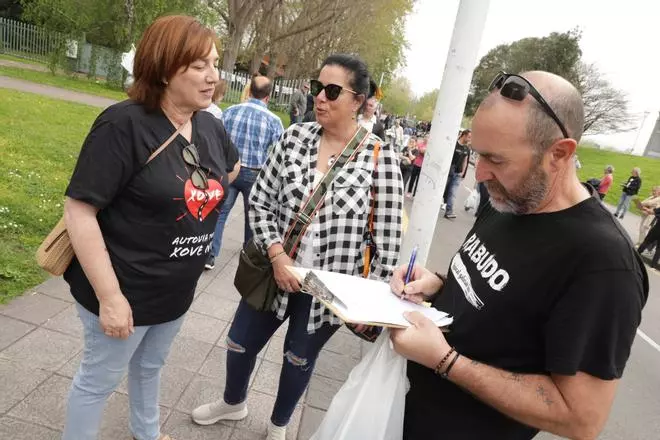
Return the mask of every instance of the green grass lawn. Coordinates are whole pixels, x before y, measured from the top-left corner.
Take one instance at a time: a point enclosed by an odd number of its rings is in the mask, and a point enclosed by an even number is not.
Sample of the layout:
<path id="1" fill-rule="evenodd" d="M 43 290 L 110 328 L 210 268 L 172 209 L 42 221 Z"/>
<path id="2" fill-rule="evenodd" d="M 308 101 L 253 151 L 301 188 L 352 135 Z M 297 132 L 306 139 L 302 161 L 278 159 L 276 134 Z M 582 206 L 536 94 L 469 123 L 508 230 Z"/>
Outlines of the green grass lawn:
<path id="1" fill-rule="evenodd" d="M 604 168 L 608 165 L 614 166 L 614 181 L 605 199 L 606 202 L 615 205 L 617 204 L 622 192 L 621 185 L 625 183 L 630 176 L 631 170 L 635 167 L 641 168 L 642 187 L 639 194 L 640 198 L 646 198 L 651 192 L 653 186 L 660 185 L 660 160 L 654 158 L 642 157 L 584 147 L 579 149 L 578 154 L 582 167 L 579 171 L 579 175 L 582 181 L 586 180 L 593 177 L 600 179 L 603 175 Z M 630 209 L 634 212 L 638 212 L 637 208 L 632 204 Z"/>
<path id="2" fill-rule="evenodd" d="M 42 72 L 12 67 L 0 66 L 0 75 L 16 78 L 38 83 L 80 92 L 87 93 L 117 100 L 122 100 L 126 99 L 126 95 L 123 91 L 111 88 L 101 81 L 98 82 L 84 78 L 75 77 L 64 75 L 53 75 L 48 72 Z"/>
<path id="3" fill-rule="evenodd" d="M 3 128 L 0 132 L 0 222 L 0 302 L 4 302 L 43 281 L 47 275 L 35 263 L 34 254 L 39 244 L 61 216 L 65 189 L 83 140 L 99 111 L 97 108 L 4 89 L 0 89 L 0 120 Z"/>
<path id="4" fill-rule="evenodd" d="M 61 74 L 53 75 L 48 72 L 41 72 L 12 67 L 0 66 L 0 75 L 11 77 L 42 84 L 104 97 L 120 101 L 127 98 L 125 92 L 111 88 L 102 81 L 94 81 L 89 79 Z M 289 113 L 277 111 L 272 111 L 281 118 L 284 127 L 288 127 L 290 123 Z M 0 59 L 6 59 L 14 61 L 31 63 L 30 61 L 6 55 L 0 55 Z M 226 102 L 221 102 L 220 106 L 223 110 L 234 104 Z"/>

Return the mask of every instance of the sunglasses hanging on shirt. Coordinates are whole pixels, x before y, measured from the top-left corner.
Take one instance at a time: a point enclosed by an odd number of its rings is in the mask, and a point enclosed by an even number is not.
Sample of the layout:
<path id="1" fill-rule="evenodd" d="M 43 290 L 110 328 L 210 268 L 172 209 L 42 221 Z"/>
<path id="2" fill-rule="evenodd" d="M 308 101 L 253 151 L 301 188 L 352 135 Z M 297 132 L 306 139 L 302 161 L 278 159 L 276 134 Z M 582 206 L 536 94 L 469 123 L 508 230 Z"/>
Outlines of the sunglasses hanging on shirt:
<path id="1" fill-rule="evenodd" d="M 495 89 L 499 89 L 501 95 L 506 98 L 518 101 L 523 101 L 528 94 L 532 96 L 540 105 L 545 113 L 555 121 L 565 138 L 570 138 L 565 126 L 547 102 L 533 85 L 525 78 L 519 75 L 511 74 L 501 71 L 496 76 L 492 81 L 488 89 L 489 92 Z"/>
<path id="2" fill-rule="evenodd" d="M 202 170 L 200 161 L 199 152 L 194 144 L 188 144 L 182 151 L 183 160 L 188 165 L 194 168 L 190 176 L 191 181 L 194 187 L 203 191 L 205 198 L 204 202 L 199 206 L 197 218 L 202 222 L 202 214 L 203 210 L 209 201 L 209 196 L 207 190 L 209 187 L 207 174 Z"/>

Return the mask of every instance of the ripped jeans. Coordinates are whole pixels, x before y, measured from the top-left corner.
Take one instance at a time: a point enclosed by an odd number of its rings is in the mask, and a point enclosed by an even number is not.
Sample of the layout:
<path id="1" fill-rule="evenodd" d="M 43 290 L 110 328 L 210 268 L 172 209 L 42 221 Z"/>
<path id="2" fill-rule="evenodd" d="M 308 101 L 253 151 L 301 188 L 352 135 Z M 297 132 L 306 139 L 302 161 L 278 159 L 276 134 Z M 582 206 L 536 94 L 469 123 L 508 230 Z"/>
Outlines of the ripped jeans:
<path id="1" fill-rule="evenodd" d="M 284 319 L 289 318 L 289 324 L 284 343 L 283 363 L 281 371 L 277 396 L 271 418 L 272 423 L 278 426 L 287 426 L 298 402 L 310 380 L 317 357 L 323 346 L 339 328 L 326 323 L 312 334 L 307 333 L 307 328 L 312 296 L 301 293 L 289 294 L 287 311 Z M 255 310 L 241 300 L 229 331 L 227 342 L 228 348 L 226 365 L 227 369 L 224 397 L 225 402 L 233 405 L 241 403 L 246 400 L 249 380 L 255 365 L 257 355 L 284 321 L 277 318 L 276 311 L 261 312 Z"/>

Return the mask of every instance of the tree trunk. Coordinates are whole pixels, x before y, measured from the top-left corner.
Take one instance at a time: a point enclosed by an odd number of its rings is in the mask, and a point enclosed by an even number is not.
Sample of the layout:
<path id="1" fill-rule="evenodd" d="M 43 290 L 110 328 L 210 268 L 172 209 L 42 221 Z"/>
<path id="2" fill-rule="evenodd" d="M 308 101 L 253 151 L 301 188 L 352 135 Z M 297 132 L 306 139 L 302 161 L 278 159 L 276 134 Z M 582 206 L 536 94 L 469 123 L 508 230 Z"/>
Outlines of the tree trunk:
<path id="1" fill-rule="evenodd" d="M 240 2 L 237 0 L 230 0 L 228 3 L 228 16 L 227 22 L 228 28 L 228 40 L 223 51 L 222 69 L 228 72 L 233 72 L 241 44 L 244 34 L 254 15 L 260 6 L 260 1 L 256 0 L 244 0 Z"/>
<path id="2" fill-rule="evenodd" d="M 269 59 L 269 63 L 267 71 L 267 75 L 269 79 L 274 80 L 275 76 L 277 72 L 277 55 L 271 52 L 269 55 L 270 55 Z"/>
<path id="3" fill-rule="evenodd" d="M 249 74 L 251 75 L 255 73 L 259 73 L 259 72 L 263 58 L 263 54 L 262 51 L 258 48 L 253 56 L 249 69 Z"/>
<path id="4" fill-rule="evenodd" d="M 240 38 L 238 38 L 234 35 L 229 37 L 228 41 L 229 40 L 224 48 L 223 53 L 222 69 L 227 72 L 234 72 L 234 66 L 236 62 L 240 45 Z"/>
<path id="5" fill-rule="evenodd" d="M 128 45 L 133 43 L 135 23 L 135 9 L 134 0 L 125 0 L 125 8 L 126 12 L 127 20 L 126 26 L 128 30 L 127 35 Z"/>

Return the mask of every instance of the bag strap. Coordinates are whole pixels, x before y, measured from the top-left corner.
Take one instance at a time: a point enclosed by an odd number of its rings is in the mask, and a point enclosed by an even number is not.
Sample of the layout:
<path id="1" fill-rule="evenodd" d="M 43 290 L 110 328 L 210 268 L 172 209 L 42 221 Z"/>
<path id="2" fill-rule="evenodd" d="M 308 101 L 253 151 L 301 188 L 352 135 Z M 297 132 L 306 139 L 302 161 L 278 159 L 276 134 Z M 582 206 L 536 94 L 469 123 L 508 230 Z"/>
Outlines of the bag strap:
<path id="1" fill-rule="evenodd" d="M 313 190 L 307 201 L 303 204 L 292 223 L 284 238 L 284 248 L 288 255 L 292 258 L 297 250 L 299 243 L 307 228 L 312 222 L 315 214 L 323 205 L 327 191 L 337 172 L 353 159 L 366 139 L 368 138 L 369 132 L 364 127 L 360 126 L 354 135 L 317 186 Z"/>
<path id="2" fill-rule="evenodd" d="M 151 154 L 145 164 L 145 166 L 158 156 L 181 132 L 190 122 L 188 119 L 184 124 L 180 125 L 174 133 L 156 150 Z"/>
<path id="3" fill-rule="evenodd" d="M 370 272 L 372 257 L 372 248 L 375 248 L 375 242 L 373 239 L 373 227 L 376 197 L 377 193 L 375 182 L 375 176 L 377 175 L 378 167 L 378 160 L 380 149 L 380 143 L 376 143 L 374 150 L 374 167 L 371 191 L 372 196 L 370 212 L 368 220 L 367 237 L 364 256 L 363 278 L 367 278 Z"/>

